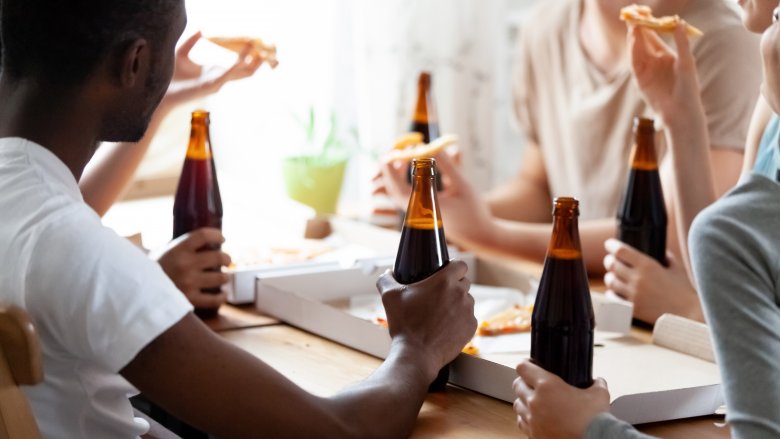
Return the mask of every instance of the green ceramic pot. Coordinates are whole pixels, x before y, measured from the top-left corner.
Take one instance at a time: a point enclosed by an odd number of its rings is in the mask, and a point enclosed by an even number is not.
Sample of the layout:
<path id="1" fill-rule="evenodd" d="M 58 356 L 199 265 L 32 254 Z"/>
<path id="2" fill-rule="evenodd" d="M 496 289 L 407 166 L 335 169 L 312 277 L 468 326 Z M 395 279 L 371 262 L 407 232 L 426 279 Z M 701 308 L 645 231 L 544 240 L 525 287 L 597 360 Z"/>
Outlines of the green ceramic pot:
<path id="1" fill-rule="evenodd" d="M 315 209 L 317 215 L 335 214 L 343 180 L 347 159 L 332 161 L 324 161 L 317 157 L 305 156 L 286 157 L 283 162 L 283 175 L 288 196 L 293 199 Z"/>

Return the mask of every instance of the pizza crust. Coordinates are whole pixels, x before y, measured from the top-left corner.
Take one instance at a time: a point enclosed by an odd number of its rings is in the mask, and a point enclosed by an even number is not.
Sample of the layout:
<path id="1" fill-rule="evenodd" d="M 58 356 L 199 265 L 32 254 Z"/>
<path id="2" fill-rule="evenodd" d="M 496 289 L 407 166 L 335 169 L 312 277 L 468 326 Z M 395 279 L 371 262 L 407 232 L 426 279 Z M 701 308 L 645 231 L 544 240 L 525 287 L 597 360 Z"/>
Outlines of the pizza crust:
<path id="1" fill-rule="evenodd" d="M 258 38 L 242 37 L 208 37 L 207 40 L 219 46 L 239 54 L 250 44 L 255 52 L 265 60 L 272 68 L 276 68 L 278 61 L 276 56 L 277 50 L 275 45 L 269 45 L 264 43 L 262 39 Z"/>
<path id="2" fill-rule="evenodd" d="M 384 158 L 388 161 L 406 161 L 417 158 L 428 158 L 433 157 L 447 147 L 457 142 L 457 136 L 453 135 L 444 135 L 427 144 L 422 143 L 422 135 L 418 133 L 410 133 L 399 138 L 394 147 Z"/>

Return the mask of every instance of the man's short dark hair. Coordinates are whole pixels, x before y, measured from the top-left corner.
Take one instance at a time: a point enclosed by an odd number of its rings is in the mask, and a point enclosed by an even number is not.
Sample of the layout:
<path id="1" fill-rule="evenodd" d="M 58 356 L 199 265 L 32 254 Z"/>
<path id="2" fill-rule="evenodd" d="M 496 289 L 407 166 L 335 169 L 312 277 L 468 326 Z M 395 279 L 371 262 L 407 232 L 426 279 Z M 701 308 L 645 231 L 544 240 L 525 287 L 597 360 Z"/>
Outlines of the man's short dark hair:
<path id="1" fill-rule="evenodd" d="M 165 34 L 165 29 L 170 26 L 170 15 L 181 0 L 0 0 L 0 40 L 2 44 L 2 60 L 3 74 L 15 79 L 32 78 L 63 85 L 80 84 L 109 52 L 118 45 L 127 44 L 138 38 L 145 38 L 153 44 L 158 42 Z"/>

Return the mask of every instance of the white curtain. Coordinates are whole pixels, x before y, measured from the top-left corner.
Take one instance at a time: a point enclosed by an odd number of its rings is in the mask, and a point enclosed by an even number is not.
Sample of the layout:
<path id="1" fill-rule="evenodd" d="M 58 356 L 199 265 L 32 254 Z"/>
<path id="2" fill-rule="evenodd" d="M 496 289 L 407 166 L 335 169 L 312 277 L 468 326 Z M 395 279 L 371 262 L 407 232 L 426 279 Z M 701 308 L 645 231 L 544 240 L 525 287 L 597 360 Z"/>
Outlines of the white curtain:
<path id="1" fill-rule="evenodd" d="M 240 191 L 264 203 L 285 197 L 279 163 L 284 156 L 294 154 L 303 143 L 303 132 L 293 116 L 304 115 L 311 105 L 324 120 L 331 110 L 336 112 L 343 130 L 355 127 L 359 133 L 362 152 L 352 159 L 342 195 L 342 206 L 365 206 L 370 197 L 370 178 L 377 168 L 373 157 L 387 149 L 398 135 L 408 130 L 419 70 L 431 70 L 442 132 L 458 134 L 464 154 L 464 165 L 471 180 L 480 188 L 487 188 L 517 169 L 520 147 L 519 138 L 510 128 L 510 71 L 517 17 L 535 0 L 286 0 L 277 2 L 252 0 L 188 1 L 189 24 L 185 35 L 200 29 L 207 35 L 254 35 L 278 44 L 279 67 L 272 71 L 266 67 L 254 77 L 227 86 L 217 95 L 197 104 L 212 111 L 212 137 L 223 191 Z M 178 174 L 186 147 L 190 107 L 168 118 L 139 174 L 140 179 Z M 204 43 L 196 47 L 195 58 L 230 63 L 230 55 Z"/>

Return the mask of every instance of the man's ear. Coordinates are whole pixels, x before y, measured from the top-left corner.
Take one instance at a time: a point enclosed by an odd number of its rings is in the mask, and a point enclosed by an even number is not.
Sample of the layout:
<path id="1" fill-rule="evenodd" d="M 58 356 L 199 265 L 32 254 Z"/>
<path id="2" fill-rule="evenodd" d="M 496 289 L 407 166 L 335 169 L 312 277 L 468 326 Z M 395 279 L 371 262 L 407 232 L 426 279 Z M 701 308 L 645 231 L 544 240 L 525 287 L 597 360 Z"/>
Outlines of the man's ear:
<path id="1" fill-rule="evenodd" d="M 119 55 L 117 77 L 120 87 L 133 88 L 141 76 L 145 75 L 148 70 L 150 60 L 149 51 L 149 45 L 145 39 L 139 38 L 128 44 L 124 50 Z"/>

